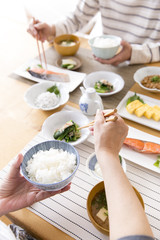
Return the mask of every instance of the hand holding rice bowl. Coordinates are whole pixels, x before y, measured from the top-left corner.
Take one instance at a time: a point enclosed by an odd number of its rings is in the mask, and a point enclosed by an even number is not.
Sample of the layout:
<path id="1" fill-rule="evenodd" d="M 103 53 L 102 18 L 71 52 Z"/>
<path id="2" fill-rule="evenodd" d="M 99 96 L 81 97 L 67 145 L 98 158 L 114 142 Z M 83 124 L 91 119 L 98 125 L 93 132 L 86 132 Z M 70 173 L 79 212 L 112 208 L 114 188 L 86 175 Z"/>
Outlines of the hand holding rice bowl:
<path id="1" fill-rule="evenodd" d="M 30 183 L 34 185 L 38 188 L 48 191 L 56 191 L 61 189 L 68 185 L 71 181 L 75 174 L 78 168 L 79 164 L 79 155 L 74 147 L 67 143 L 53 140 L 54 141 L 49 141 L 38 144 L 33 147 L 25 154 L 21 167 L 22 172 L 24 176 Z"/>
<path id="2" fill-rule="evenodd" d="M 118 51 L 119 47 L 120 49 L 120 44 L 122 39 L 120 37 L 112 35 L 101 35 L 103 36 L 95 37 L 89 40 L 89 44 L 91 47 L 93 53 L 96 57 L 104 59 L 109 59 L 115 56 Z"/>

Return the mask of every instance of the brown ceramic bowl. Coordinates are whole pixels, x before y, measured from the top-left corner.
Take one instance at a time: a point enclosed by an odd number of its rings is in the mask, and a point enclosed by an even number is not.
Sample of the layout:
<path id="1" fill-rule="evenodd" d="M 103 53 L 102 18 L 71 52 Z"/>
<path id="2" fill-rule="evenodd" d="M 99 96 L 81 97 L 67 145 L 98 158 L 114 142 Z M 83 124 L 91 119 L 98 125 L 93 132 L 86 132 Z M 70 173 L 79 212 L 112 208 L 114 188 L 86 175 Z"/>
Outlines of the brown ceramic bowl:
<path id="1" fill-rule="evenodd" d="M 80 44 L 79 38 L 77 36 L 69 34 L 65 34 L 63 35 L 62 35 L 55 37 L 54 42 L 54 46 L 57 52 L 62 55 L 64 56 L 68 56 L 75 55 L 79 48 Z M 75 45 L 71 46 L 62 46 L 61 43 L 63 41 L 71 41 L 75 42 Z"/>
<path id="2" fill-rule="evenodd" d="M 90 220 L 95 227 L 102 233 L 108 235 L 109 235 L 109 229 L 106 229 L 102 227 L 96 222 L 92 216 L 91 211 L 91 204 L 94 197 L 98 192 L 104 189 L 104 182 L 102 182 L 104 181 L 100 182 L 92 188 L 90 192 L 89 193 L 87 200 L 87 209 L 88 215 L 90 219 Z M 134 190 L 144 210 L 144 203 L 142 198 L 139 192 L 133 187 Z"/>

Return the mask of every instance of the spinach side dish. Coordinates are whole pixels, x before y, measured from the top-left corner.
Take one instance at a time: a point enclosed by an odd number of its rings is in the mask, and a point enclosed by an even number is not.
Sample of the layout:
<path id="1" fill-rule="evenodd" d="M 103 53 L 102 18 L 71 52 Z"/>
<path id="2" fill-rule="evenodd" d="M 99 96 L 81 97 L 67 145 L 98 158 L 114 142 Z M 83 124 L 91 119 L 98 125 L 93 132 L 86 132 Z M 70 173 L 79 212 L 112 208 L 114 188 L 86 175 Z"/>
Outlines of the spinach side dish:
<path id="1" fill-rule="evenodd" d="M 81 135 L 79 128 L 78 130 L 79 126 L 72 120 L 71 120 L 67 122 L 63 125 L 63 126 L 55 131 L 53 136 L 54 138 L 54 139 L 62 141 L 63 140 L 67 141 L 65 142 L 70 142 L 75 141 L 82 136 Z"/>

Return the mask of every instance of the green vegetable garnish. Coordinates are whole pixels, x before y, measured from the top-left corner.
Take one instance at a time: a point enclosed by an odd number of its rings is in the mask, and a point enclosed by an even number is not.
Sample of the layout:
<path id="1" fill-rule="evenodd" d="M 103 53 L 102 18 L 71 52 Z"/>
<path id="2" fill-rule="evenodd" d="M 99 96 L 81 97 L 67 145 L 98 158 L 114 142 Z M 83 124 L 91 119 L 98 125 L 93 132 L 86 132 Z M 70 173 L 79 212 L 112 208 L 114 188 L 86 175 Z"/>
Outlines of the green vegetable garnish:
<path id="1" fill-rule="evenodd" d="M 41 64 L 37 64 L 38 67 L 42 68 L 42 65 Z"/>
<path id="2" fill-rule="evenodd" d="M 120 164 L 122 164 L 122 157 L 119 155 Z"/>
<path id="3" fill-rule="evenodd" d="M 79 126 L 71 120 L 69 121 L 61 128 L 55 131 L 54 135 L 53 136 L 55 139 L 60 140 L 60 141 L 64 139 L 67 142 L 76 141 L 79 137 L 80 139 L 81 133 L 80 135 L 80 130 L 78 130 Z"/>
<path id="4" fill-rule="evenodd" d="M 96 91 L 96 92 L 103 93 L 109 92 L 113 90 L 113 85 L 109 84 L 105 83 L 107 84 L 105 84 L 100 81 L 99 81 L 95 83 L 94 87 Z"/>
<path id="5" fill-rule="evenodd" d="M 53 86 L 47 89 L 47 91 L 49 91 L 50 93 L 54 93 L 53 92 L 58 96 L 60 96 L 60 92 L 57 86 L 55 85 L 53 85 Z"/>
<path id="6" fill-rule="evenodd" d="M 127 105 L 133 101 L 138 100 L 144 104 L 143 98 L 142 100 L 139 96 L 137 96 L 136 92 L 132 97 L 128 98 L 126 105 Z"/>
<path id="7" fill-rule="evenodd" d="M 105 190 L 101 190 L 103 191 L 98 192 L 95 196 L 91 204 L 96 204 L 96 208 L 99 209 L 101 209 L 103 206 L 106 210 L 108 208 L 107 205 L 106 197 Z"/>
<path id="8" fill-rule="evenodd" d="M 160 156 L 159 154 L 157 160 L 153 165 L 155 166 L 159 168 L 160 168 Z"/>
<path id="9" fill-rule="evenodd" d="M 28 71 L 30 70 L 30 67 L 29 67 L 25 70 Z"/>
<path id="10" fill-rule="evenodd" d="M 62 64 L 61 67 L 69 69 L 69 70 L 74 68 L 76 66 L 72 64 Z"/>
<path id="11" fill-rule="evenodd" d="M 160 82 L 160 76 L 156 75 L 157 76 L 152 77 L 151 82 Z"/>

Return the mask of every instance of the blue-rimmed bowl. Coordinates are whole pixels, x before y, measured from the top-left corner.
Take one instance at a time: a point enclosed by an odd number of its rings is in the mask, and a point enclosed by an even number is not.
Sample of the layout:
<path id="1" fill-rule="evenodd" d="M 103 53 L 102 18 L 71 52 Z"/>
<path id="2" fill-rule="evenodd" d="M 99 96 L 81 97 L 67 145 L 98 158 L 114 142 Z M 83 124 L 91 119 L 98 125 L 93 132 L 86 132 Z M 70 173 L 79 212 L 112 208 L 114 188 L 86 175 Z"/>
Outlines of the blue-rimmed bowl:
<path id="1" fill-rule="evenodd" d="M 109 59 L 115 56 L 118 52 L 120 48 L 120 46 L 122 39 L 120 37 L 112 35 L 100 35 L 102 36 L 95 37 L 89 40 L 89 44 L 91 48 L 94 55 L 99 58 L 105 59 Z M 100 47 L 94 45 L 94 42 L 96 38 L 111 39 L 115 41 L 115 45 L 114 46 L 110 46 Z"/>
<path id="2" fill-rule="evenodd" d="M 100 174 L 102 174 L 99 166 L 97 171 L 96 167 L 97 161 L 97 160 L 95 152 L 93 153 L 87 158 L 86 163 L 86 170 L 89 175 L 94 178 L 100 181 L 104 180 L 103 179 L 102 175 Z M 125 158 L 123 158 L 120 156 L 119 156 L 122 168 L 123 168 L 124 172 L 126 172 L 126 163 L 124 159 Z"/>
<path id="3" fill-rule="evenodd" d="M 38 188 L 43 190 L 50 191 L 55 191 L 59 190 L 63 188 L 69 184 L 73 178 L 79 166 L 80 160 L 79 154 L 75 148 L 71 145 L 68 143 L 55 140 L 51 140 L 53 141 L 46 141 L 38 144 L 34 146 L 25 153 L 22 164 L 21 165 L 21 169 L 22 173 L 25 178 L 25 179 Z M 27 163 L 32 157 L 35 154 L 40 150 L 44 150 L 43 151 L 51 149 L 51 148 L 56 149 L 61 149 L 70 153 L 73 153 L 76 157 L 76 166 L 74 170 L 70 176 L 63 180 L 59 182 L 51 184 L 43 184 L 32 181 L 28 176 L 28 174 L 26 170 L 27 164 Z"/>

